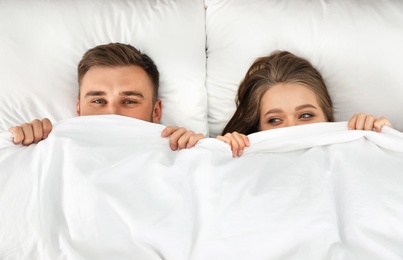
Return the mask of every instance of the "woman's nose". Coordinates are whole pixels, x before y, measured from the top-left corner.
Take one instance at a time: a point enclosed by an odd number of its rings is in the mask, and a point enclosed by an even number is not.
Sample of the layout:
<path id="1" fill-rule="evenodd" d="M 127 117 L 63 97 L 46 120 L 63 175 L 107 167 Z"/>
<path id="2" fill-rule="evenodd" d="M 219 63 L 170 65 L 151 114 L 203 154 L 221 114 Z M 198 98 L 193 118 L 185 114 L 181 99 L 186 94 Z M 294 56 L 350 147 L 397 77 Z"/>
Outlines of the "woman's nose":
<path id="1" fill-rule="evenodd" d="M 296 121 L 292 118 L 288 118 L 290 119 L 287 119 L 285 126 L 288 127 L 292 126 L 296 126 L 297 125 Z"/>

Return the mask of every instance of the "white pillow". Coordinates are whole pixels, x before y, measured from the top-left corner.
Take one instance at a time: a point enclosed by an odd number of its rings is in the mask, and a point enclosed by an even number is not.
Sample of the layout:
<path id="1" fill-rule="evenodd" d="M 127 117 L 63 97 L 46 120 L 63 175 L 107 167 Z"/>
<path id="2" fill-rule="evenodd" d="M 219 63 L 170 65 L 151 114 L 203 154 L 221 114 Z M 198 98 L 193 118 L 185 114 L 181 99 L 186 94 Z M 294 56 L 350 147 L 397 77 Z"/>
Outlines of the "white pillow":
<path id="1" fill-rule="evenodd" d="M 151 1 L 131 1 L 125 0 L 103 1 L 96 0 L 24 1 L 5 0 L 0 3 L 0 132 L 11 127 L 37 118 L 48 117 L 54 122 L 66 118 L 75 116 L 75 105 L 78 89 L 76 68 L 84 52 L 97 45 L 113 42 L 119 42 L 131 44 L 150 56 L 156 63 L 161 74 L 160 96 L 163 106 L 162 124 L 182 126 L 207 135 L 207 99 L 205 85 L 205 12 L 203 0 Z"/>
<path id="2" fill-rule="evenodd" d="M 390 0 L 365 2 L 345 0 L 333 1 L 302 1 L 286 0 L 282 1 L 262 0 L 206 0 L 207 62 L 207 72 L 206 87 L 208 92 L 210 135 L 215 136 L 221 132 L 235 110 L 235 97 L 238 85 L 255 58 L 269 54 L 275 50 L 287 50 L 308 59 L 323 75 L 334 104 L 335 116 L 336 121 L 347 121 L 354 113 L 363 112 L 378 116 L 387 116 L 395 128 L 403 132 L 403 72 L 402 68 L 403 52 L 403 2 Z"/>

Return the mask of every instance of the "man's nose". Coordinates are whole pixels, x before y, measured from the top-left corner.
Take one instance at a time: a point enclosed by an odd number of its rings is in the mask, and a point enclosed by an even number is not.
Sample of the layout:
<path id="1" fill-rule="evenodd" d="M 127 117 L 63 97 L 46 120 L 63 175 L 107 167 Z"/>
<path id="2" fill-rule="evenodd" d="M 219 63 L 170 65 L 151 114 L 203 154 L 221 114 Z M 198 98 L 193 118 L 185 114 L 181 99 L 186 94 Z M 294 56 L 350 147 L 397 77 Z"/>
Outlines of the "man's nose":
<path id="1" fill-rule="evenodd" d="M 109 114 L 117 114 L 118 116 L 119 112 L 119 107 L 116 105 L 112 105 L 112 103 L 109 107 L 108 105 L 108 108 L 106 112 Z"/>

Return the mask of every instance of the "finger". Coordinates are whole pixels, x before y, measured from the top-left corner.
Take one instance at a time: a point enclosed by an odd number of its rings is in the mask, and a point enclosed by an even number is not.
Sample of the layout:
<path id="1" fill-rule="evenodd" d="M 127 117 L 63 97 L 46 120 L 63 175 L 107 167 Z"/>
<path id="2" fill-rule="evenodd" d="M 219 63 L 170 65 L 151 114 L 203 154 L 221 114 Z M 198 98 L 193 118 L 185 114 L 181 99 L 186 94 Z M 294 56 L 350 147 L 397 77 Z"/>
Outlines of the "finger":
<path id="1" fill-rule="evenodd" d="M 47 118 L 45 118 L 41 120 L 42 123 L 43 135 L 42 139 L 46 139 L 51 131 L 52 131 L 52 126 L 53 128 L 51 121 Z"/>
<path id="2" fill-rule="evenodd" d="M 361 113 L 357 115 L 357 121 L 356 119 L 355 129 L 358 130 L 364 130 L 365 126 L 365 122 L 367 117 L 367 115 L 363 113 Z"/>
<path id="3" fill-rule="evenodd" d="M 237 152 L 236 148 L 234 151 L 234 146 L 236 146 L 236 145 L 232 139 L 232 134 L 228 133 L 224 136 L 218 135 L 216 138 L 224 142 L 229 145 L 232 152 L 232 156 L 236 158 Z"/>
<path id="4" fill-rule="evenodd" d="M 31 126 L 33 138 L 33 143 L 38 143 L 41 139 L 42 141 L 43 135 L 43 131 L 42 122 L 40 120 L 36 119 L 32 121 L 31 122 Z"/>
<path id="5" fill-rule="evenodd" d="M 358 114 L 356 114 L 352 116 L 348 123 L 348 129 L 351 130 L 355 130 L 356 128 L 356 124 L 358 116 Z"/>
<path id="6" fill-rule="evenodd" d="M 172 126 L 168 126 L 161 132 L 161 136 L 163 137 L 167 137 L 169 136 L 174 132 L 180 128 L 178 127 Z"/>
<path id="7" fill-rule="evenodd" d="M 393 127 L 391 123 L 387 118 L 382 116 L 380 119 L 379 117 L 379 119 L 382 124 L 382 126 L 384 126 Z"/>
<path id="8" fill-rule="evenodd" d="M 240 134 L 236 132 L 234 132 L 233 135 L 238 143 L 239 144 L 238 146 L 237 157 L 240 157 L 243 153 L 244 149 L 246 145 L 243 137 L 242 134 Z"/>
<path id="9" fill-rule="evenodd" d="M 178 144 L 180 137 L 186 133 L 188 131 L 185 128 L 181 127 L 179 128 L 178 128 L 173 132 L 170 134 L 170 138 L 169 140 L 171 149 L 174 151 L 178 149 Z M 167 129 L 168 132 L 170 132 L 170 129 Z"/>
<path id="10" fill-rule="evenodd" d="M 12 133 L 13 135 L 13 143 L 16 144 L 21 144 L 24 138 L 24 134 L 21 127 L 20 126 L 17 126 L 10 128 L 8 131 Z"/>
<path id="11" fill-rule="evenodd" d="M 376 120 L 376 118 L 374 116 L 370 115 L 368 115 L 365 120 L 364 126 L 364 130 L 367 130 L 372 131 L 374 128 L 374 123 Z"/>
<path id="12" fill-rule="evenodd" d="M 32 144 L 34 140 L 34 136 L 33 132 L 32 125 L 28 123 L 24 123 L 26 124 L 22 124 L 21 126 L 24 136 L 23 141 L 22 139 L 22 144 L 26 146 Z"/>
<path id="13" fill-rule="evenodd" d="M 376 132 L 381 132 L 383 126 L 387 126 L 392 127 L 392 126 L 390 122 L 387 118 L 383 117 L 380 118 L 374 122 L 374 128 Z"/>
<path id="14" fill-rule="evenodd" d="M 205 136 L 204 135 L 199 133 L 200 134 L 195 134 L 190 137 L 187 144 L 186 148 L 191 148 L 195 146 L 198 141 L 205 138 Z"/>
<path id="15" fill-rule="evenodd" d="M 227 138 L 221 135 L 217 135 L 216 138 L 217 139 L 222 140 L 220 141 L 226 142 Z"/>
<path id="16" fill-rule="evenodd" d="M 366 115 L 362 113 L 360 113 L 359 115 L 358 113 L 357 120 L 355 125 L 355 129 L 358 130 L 363 130 L 364 128 Z"/>
<path id="17" fill-rule="evenodd" d="M 183 149 L 187 147 L 189 141 L 192 136 L 196 134 L 192 131 L 187 131 L 181 135 L 178 140 L 177 143 L 179 149 Z"/>
<path id="18" fill-rule="evenodd" d="M 235 136 L 234 137 L 234 133 L 237 133 L 235 132 L 233 133 L 229 133 L 225 134 L 225 138 L 226 137 L 230 140 L 230 144 L 232 152 L 233 157 L 237 157 L 238 155 L 239 144 Z"/>
<path id="19" fill-rule="evenodd" d="M 250 147 L 250 143 L 249 139 L 246 135 L 242 134 L 241 135 L 244 140 L 244 144 L 245 142 L 246 147 Z"/>
<path id="20" fill-rule="evenodd" d="M 216 135 L 216 138 L 228 144 L 229 145 L 231 145 L 231 139 L 225 136 L 218 135 L 217 137 Z"/>

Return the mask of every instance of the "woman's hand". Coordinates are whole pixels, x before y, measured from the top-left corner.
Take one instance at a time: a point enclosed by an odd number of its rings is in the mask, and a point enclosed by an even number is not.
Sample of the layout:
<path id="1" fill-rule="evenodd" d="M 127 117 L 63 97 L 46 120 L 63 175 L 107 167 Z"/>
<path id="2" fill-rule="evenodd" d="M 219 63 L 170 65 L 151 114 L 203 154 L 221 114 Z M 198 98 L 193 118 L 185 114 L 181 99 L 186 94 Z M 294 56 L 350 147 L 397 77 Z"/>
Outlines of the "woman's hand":
<path id="1" fill-rule="evenodd" d="M 238 133 L 239 132 L 234 132 L 232 133 L 228 133 L 223 136 L 219 135 L 216 138 L 230 145 L 232 151 L 233 157 L 238 157 L 242 155 L 245 148 L 250 146 L 250 143 L 248 138 L 246 135 Z"/>
<path id="2" fill-rule="evenodd" d="M 371 115 L 368 115 L 364 113 L 360 113 L 352 116 L 348 123 L 348 129 L 353 130 L 368 130 L 372 131 L 381 132 L 383 126 L 387 126 L 392 127 L 391 123 L 390 122 L 387 118 L 383 117 L 377 118 Z"/>

